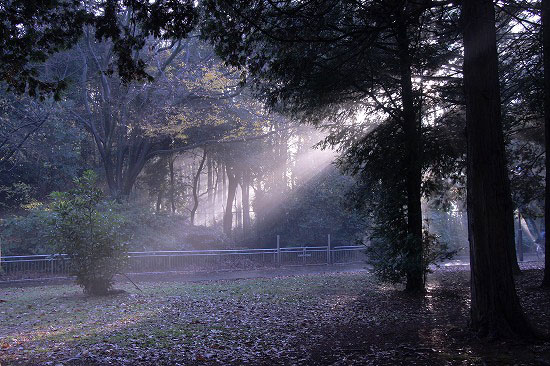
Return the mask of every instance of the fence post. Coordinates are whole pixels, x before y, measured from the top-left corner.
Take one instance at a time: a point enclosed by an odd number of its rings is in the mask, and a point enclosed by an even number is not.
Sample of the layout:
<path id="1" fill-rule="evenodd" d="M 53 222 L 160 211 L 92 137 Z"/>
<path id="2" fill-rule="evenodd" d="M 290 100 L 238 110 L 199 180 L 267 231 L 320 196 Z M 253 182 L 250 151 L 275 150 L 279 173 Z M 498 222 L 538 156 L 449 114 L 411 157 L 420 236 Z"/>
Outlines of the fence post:
<path id="1" fill-rule="evenodd" d="M 327 236 L 327 264 L 329 264 L 330 265 L 332 261 L 331 260 L 331 236 L 329 233 Z"/>
<path id="2" fill-rule="evenodd" d="M 277 235 L 277 265 L 280 265 L 281 261 L 279 260 L 281 259 L 280 256 L 281 253 L 280 248 L 280 235 Z"/>

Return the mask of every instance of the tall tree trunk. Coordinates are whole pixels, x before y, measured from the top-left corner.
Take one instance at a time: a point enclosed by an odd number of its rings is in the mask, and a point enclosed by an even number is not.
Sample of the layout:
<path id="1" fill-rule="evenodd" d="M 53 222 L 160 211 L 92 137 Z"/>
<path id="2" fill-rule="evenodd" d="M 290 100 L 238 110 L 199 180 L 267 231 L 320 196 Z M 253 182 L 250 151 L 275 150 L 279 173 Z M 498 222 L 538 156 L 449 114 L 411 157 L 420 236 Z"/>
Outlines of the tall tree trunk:
<path id="1" fill-rule="evenodd" d="M 174 163 L 176 158 L 169 156 L 169 163 L 170 183 L 170 192 L 169 190 L 170 198 L 171 210 L 172 214 L 174 214 L 176 210 L 175 197 L 175 178 Z"/>
<path id="2" fill-rule="evenodd" d="M 227 167 L 225 163 L 222 163 L 221 167 L 222 183 L 222 202 L 225 203 L 227 202 L 227 194 L 226 173 Z"/>
<path id="3" fill-rule="evenodd" d="M 236 220 L 236 228 L 240 231 L 238 232 L 242 231 L 242 206 L 239 202 L 238 197 L 239 195 L 237 190 L 236 192 L 234 204 Z"/>
<path id="4" fill-rule="evenodd" d="M 163 195 L 163 189 L 161 188 L 158 193 L 156 204 L 156 212 L 159 213 L 161 208 L 162 199 Z"/>
<path id="5" fill-rule="evenodd" d="M 208 153 L 207 160 L 207 208 L 205 212 L 205 216 L 207 220 L 209 218 L 208 217 L 213 208 L 214 203 L 213 200 L 214 195 L 213 194 L 214 177 L 213 172 L 213 164 L 212 157 Z"/>
<path id="6" fill-rule="evenodd" d="M 413 95 L 409 42 L 405 20 L 401 19 L 397 27 L 397 41 L 399 49 L 399 59 L 403 122 L 403 126 L 406 137 L 407 163 L 406 181 L 407 193 L 407 232 L 408 236 L 407 249 L 407 259 L 409 266 L 407 271 L 406 290 L 410 292 L 424 292 L 424 284 L 423 254 L 422 241 L 422 220 L 421 197 L 421 130 L 419 120 L 416 116 Z"/>
<path id="7" fill-rule="evenodd" d="M 245 241 L 248 239 L 248 235 L 250 228 L 250 203 L 249 199 L 250 199 L 249 193 L 250 185 L 250 173 L 249 169 L 245 168 L 243 172 L 243 176 L 241 188 L 242 198 L 243 222 L 243 238 Z"/>
<path id="8" fill-rule="evenodd" d="M 508 248 L 510 252 L 511 263 L 512 269 L 512 273 L 515 275 L 521 275 L 521 270 L 519 266 L 518 259 L 518 254 L 515 242 Z M 514 231 L 513 235 L 515 235 L 514 227 L 514 219 L 512 216 L 512 219 L 511 230 Z"/>
<path id="9" fill-rule="evenodd" d="M 152 142 L 145 138 L 139 138 L 139 143 L 133 143 L 129 155 L 127 159 L 128 161 L 125 169 L 121 167 L 121 178 L 123 175 L 123 181 L 122 185 L 121 198 L 128 198 L 133 188 L 138 176 L 147 162 L 147 157 L 152 148 Z"/>
<path id="10" fill-rule="evenodd" d="M 214 164 L 215 170 L 215 175 L 216 177 L 214 185 L 213 200 L 213 204 L 211 209 L 212 211 L 212 218 L 214 225 L 216 222 L 216 218 L 217 208 L 224 205 L 223 204 L 223 203 L 220 199 L 219 188 L 220 170 L 220 166 L 219 162 Z"/>
<path id="11" fill-rule="evenodd" d="M 109 190 L 110 196 L 114 199 L 118 199 L 120 196 L 120 190 L 118 185 L 114 178 L 114 173 L 113 175 L 114 169 L 113 165 L 109 160 L 102 158 L 104 169 L 106 175 L 106 179 Z"/>
<path id="12" fill-rule="evenodd" d="M 521 270 L 519 266 L 518 259 L 516 244 L 515 240 L 511 240 L 508 247 L 512 270 L 513 275 L 521 275 Z M 507 217 L 508 221 L 510 222 L 509 226 L 510 234 L 511 238 L 515 236 L 515 231 L 514 229 L 515 225 L 515 221 L 514 214 L 512 208 L 511 218 Z"/>
<path id="13" fill-rule="evenodd" d="M 550 230 L 550 146 L 550 23 L 550 0 L 542 0 L 542 15 L 543 37 L 543 54 L 544 72 L 544 110 L 545 132 L 545 148 L 546 152 L 545 169 L 546 174 L 545 181 L 545 226 L 545 263 L 544 276 L 541 287 L 550 288 L 550 255 L 547 254 L 550 247 L 550 240 L 549 236 Z"/>
<path id="14" fill-rule="evenodd" d="M 230 236 L 232 230 L 233 208 L 233 203 L 235 199 L 237 186 L 238 186 L 238 178 L 233 168 L 226 164 L 226 169 L 228 181 L 227 200 L 223 220 L 223 231 L 225 235 Z"/>
<path id="15" fill-rule="evenodd" d="M 200 180 L 200 176 L 202 172 L 206 158 L 207 153 L 205 148 L 204 149 L 197 171 L 193 178 L 192 194 L 193 196 L 193 205 L 190 214 L 191 225 L 194 225 L 196 212 L 198 208 L 199 204 Z"/>
<path id="16" fill-rule="evenodd" d="M 523 237 L 522 220 L 522 216 L 521 211 L 518 207 L 518 226 L 517 245 L 517 249 L 519 256 L 519 261 L 523 262 L 524 258 L 523 257 Z M 516 263 L 517 265 L 517 260 Z"/>
<path id="17" fill-rule="evenodd" d="M 527 217 L 523 216 L 525 217 L 522 217 L 525 224 L 524 228 L 525 232 L 529 237 L 531 240 L 535 242 L 540 236 L 540 232 L 536 222 L 533 218 Z"/>
<path id="18" fill-rule="evenodd" d="M 280 192 L 284 195 L 287 191 L 288 187 L 287 171 L 288 167 L 288 130 L 281 129 L 280 135 L 279 146 L 279 150 L 281 161 L 281 168 L 280 172 L 281 172 L 280 180 L 281 188 Z"/>
<path id="19" fill-rule="evenodd" d="M 468 154 L 467 171 L 467 194 L 471 279 L 471 327 L 481 334 L 498 337 L 515 335 L 532 336 L 533 332 L 522 310 L 515 288 L 512 270 L 512 260 L 508 247 L 514 243 L 513 228 L 509 218 L 514 216 L 507 167 L 505 160 L 504 142 L 501 118 L 500 93 L 499 88 L 494 6 L 492 0 L 463 0 L 462 7 L 464 50 L 464 85 L 465 89 Z"/>

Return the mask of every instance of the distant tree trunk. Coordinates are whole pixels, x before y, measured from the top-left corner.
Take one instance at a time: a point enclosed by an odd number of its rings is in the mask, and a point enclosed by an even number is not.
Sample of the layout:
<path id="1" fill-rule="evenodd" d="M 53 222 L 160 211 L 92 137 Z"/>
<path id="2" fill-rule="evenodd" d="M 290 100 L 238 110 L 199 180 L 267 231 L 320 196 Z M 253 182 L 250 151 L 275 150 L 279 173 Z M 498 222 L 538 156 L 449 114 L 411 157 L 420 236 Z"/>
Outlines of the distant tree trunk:
<path id="1" fill-rule="evenodd" d="M 176 210 L 175 199 L 175 177 L 174 166 L 175 158 L 172 158 L 172 156 L 169 156 L 169 163 L 170 183 L 170 190 L 169 192 L 170 196 L 171 210 L 172 214 L 174 214 Z"/>
<path id="2" fill-rule="evenodd" d="M 282 129 L 280 133 L 279 148 L 280 155 L 282 164 L 281 167 L 281 181 L 280 179 L 281 189 L 280 193 L 284 194 L 287 192 L 288 186 L 288 181 L 287 177 L 288 169 L 288 130 Z"/>
<path id="3" fill-rule="evenodd" d="M 213 198 L 214 197 L 213 192 L 214 181 L 213 174 L 213 164 L 212 157 L 208 153 L 207 160 L 207 208 L 205 214 L 206 219 L 208 219 L 209 214 L 212 210 L 214 205 Z"/>
<path id="4" fill-rule="evenodd" d="M 543 37 L 543 43 L 544 83 L 544 110 L 545 132 L 545 147 L 546 153 L 545 170 L 546 174 L 545 181 L 545 226 L 545 262 L 544 277 L 542 283 L 542 287 L 546 288 L 550 288 L 550 257 L 549 253 L 550 245 L 550 240 L 549 236 L 550 230 L 550 146 L 550 23 L 550 0 L 542 0 L 542 15 Z"/>
<path id="5" fill-rule="evenodd" d="M 518 261 L 518 254 L 515 242 L 509 248 L 511 261 L 512 271 L 513 275 L 520 275 L 522 274 Z M 514 229 L 514 220 L 512 216 L 512 223 L 511 227 L 513 231 Z M 515 231 L 514 234 L 512 235 L 515 235 Z"/>
<path id="6" fill-rule="evenodd" d="M 219 163 L 215 163 L 214 165 L 215 169 L 215 175 L 216 177 L 214 185 L 213 200 L 213 204 L 211 210 L 213 223 L 217 222 L 216 221 L 216 218 L 217 208 L 224 205 L 220 198 L 219 189 L 220 169 L 220 165 Z"/>
<path id="7" fill-rule="evenodd" d="M 234 204 L 236 220 L 236 228 L 240 230 L 238 231 L 242 231 L 242 206 L 238 201 L 238 191 L 236 191 L 235 199 Z"/>
<path id="8" fill-rule="evenodd" d="M 250 204 L 249 200 L 250 196 L 249 197 L 250 181 L 250 174 L 249 170 L 245 168 L 243 172 L 243 176 L 241 188 L 242 198 L 243 222 L 243 240 L 247 241 L 250 228 Z"/>
<path id="9" fill-rule="evenodd" d="M 521 211 L 518 207 L 518 226 L 517 245 L 517 249 L 519 256 L 519 261 L 523 262 L 524 258 L 523 257 L 523 239 L 522 218 Z M 516 263 L 517 265 L 517 260 Z"/>
<path id="10" fill-rule="evenodd" d="M 147 161 L 147 157 L 153 147 L 152 143 L 146 138 L 137 137 L 127 150 L 129 151 L 125 160 L 123 156 L 120 160 L 117 159 L 116 169 L 115 173 L 119 195 L 117 198 L 128 198 L 132 190 L 139 173 L 141 172 Z"/>
<path id="11" fill-rule="evenodd" d="M 222 163 L 221 167 L 222 183 L 222 200 L 225 204 L 227 201 L 227 195 L 226 172 L 227 168 L 225 163 Z"/>
<path id="12" fill-rule="evenodd" d="M 540 236 L 540 232 L 538 226 L 537 228 L 537 224 L 533 218 L 523 216 L 522 218 L 524 221 L 526 225 L 525 229 L 527 234 L 532 241 L 536 241 Z"/>
<path id="13" fill-rule="evenodd" d="M 96 146 L 94 146 L 90 140 L 86 138 L 84 138 L 80 140 L 80 157 L 85 166 L 94 166 L 95 164 L 95 154 Z"/>
<path id="14" fill-rule="evenodd" d="M 238 178 L 234 169 L 227 164 L 225 164 L 228 181 L 227 199 L 226 204 L 223 220 L 223 231 L 225 235 L 230 236 L 232 230 L 233 208 L 233 203 L 235 199 L 237 186 L 238 186 Z"/>
<path id="15" fill-rule="evenodd" d="M 192 192 L 193 198 L 193 204 L 190 215 L 191 225 L 194 225 L 196 212 L 198 208 L 199 204 L 199 196 L 200 186 L 199 188 L 200 180 L 200 176 L 202 172 L 206 158 L 207 153 L 205 148 L 204 149 L 197 171 L 193 178 Z"/>
<path id="16" fill-rule="evenodd" d="M 488 335 L 498 337 L 515 335 L 532 336 L 533 332 L 523 312 L 515 290 L 509 246 L 514 244 L 513 223 L 508 219 L 513 216 L 513 211 L 509 181 L 505 159 L 499 88 L 494 6 L 492 0 L 463 0 L 462 7 L 464 50 L 464 84 L 466 101 L 467 145 L 468 158 L 467 167 L 467 194 L 471 279 L 471 327 L 482 335 Z"/>
<path id="17" fill-rule="evenodd" d="M 156 204 L 156 212 L 159 213 L 161 208 L 162 199 L 163 195 L 163 189 L 161 188 L 158 193 Z"/>
<path id="18" fill-rule="evenodd" d="M 407 273 L 406 286 L 407 291 L 416 293 L 424 291 L 424 274 L 423 263 L 422 230 L 421 187 L 421 134 L 420 121 L 416 116 L 413 95 L 409 41 L 405 19 L 401 19 L 397 27 L 397 40 L 399 51 L 399 59 L 403 122 L 403 126 L 406 137 L 407 167 L 406 177 L 407 195 L 407 232 L 408 236 L 407 249 L 407 259 L 409 266 Z"/>
<path id="19" fill-rule="evenodd" d="M 255 239 L 259 242 L 264 241 L 266 232 L 264 228 L 266 219 L 265 208 L 264 201 L 265 203 L 265 193 L 262 189 L 261 184 L 259 179 L 254 190 L 255 201 L 254 202 L 255 226 Z"/>
<path id="20" fill-rule="evenodd" d="M 521 270 L 519 266 L 518 259 L 516 244 L 515 240 L 511 240 L 513 241 L 510 241 L 511 246 L 508 246 L 509 254 L 511 260 L 512 272 L 515 275 L 521 275 Z M 515 220 L 513 210 L 512 208 L 511 218 L 509 217 L 507 218 L 510 223 L 509 226 L 511 233 L 510 232 L 511 237 L 515 237 L 515 229 L 514 231 L 515 224 Z"/>

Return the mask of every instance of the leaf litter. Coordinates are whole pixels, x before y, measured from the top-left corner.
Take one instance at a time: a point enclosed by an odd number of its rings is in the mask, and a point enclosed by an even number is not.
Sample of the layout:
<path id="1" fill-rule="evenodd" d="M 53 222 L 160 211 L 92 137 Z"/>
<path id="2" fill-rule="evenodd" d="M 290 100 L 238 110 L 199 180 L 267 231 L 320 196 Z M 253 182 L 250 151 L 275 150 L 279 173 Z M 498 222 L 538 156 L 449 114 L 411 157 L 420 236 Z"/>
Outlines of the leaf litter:
<path id="1" fill-rule="evenodd" d="M 427 293 L 422 297 L 407 296 L 399 287 L 380 284 L 368 273 L 332 273 L 258 279 L 189 283 L 176 280 L 140 283 L 143 293 L 138 292 L 128 283 L 119 284 L 127 293 L 114 296 L 93 298 L 85 297 L 77 286 L 67 285 L 0 289 L 0 298 L 7 300 L 0 304 L 0 365 L 87 365 L 214 365 L 219 364 L 252 365 L 292 364 L 301 365 L 319 364 L 326 365 L 456 365 L 550 364 L 550 344 L 546 342 L 531 343 L 490 341 L 476 338 L 467 328 L 469 300 L 468 273 L 464 268 L 452 269 L 447 268 L 430 275 Z M 528 269 L 517 280 L 519 292 L 526 312 L 542 330 L 550 330 L 550 295 L 536 288 L 541 278 L 541 269 Z"/>

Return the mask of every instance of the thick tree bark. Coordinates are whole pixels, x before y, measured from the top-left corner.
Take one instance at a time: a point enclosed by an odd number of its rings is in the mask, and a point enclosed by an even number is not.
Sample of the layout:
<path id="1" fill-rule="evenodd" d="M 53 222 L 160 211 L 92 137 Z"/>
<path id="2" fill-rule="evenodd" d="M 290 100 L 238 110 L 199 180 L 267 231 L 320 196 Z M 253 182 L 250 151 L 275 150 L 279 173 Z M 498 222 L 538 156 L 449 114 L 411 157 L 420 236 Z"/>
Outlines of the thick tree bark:
<path id="1" fill-rule="evenodd" d="M 406 137 L 407 163 L 406 179 L 407 195 L 407 232 L 408 236 L 407 247 L 407 259 L 409 266 L 407 271 L 406 290 L 410 292 L 424 292 L 424 280 L 422 234 L 421 184 L 421 133 L 420 122 L 415 113 L 413 94 L 409 42 L 406 23 L 402 18 L 397 27 L 397 40 L 399 51 L 399 58 L 403 123 L 404 130 Z"/>
<path id="2" fill-rule="evenodd" d="M 546 174 L 545 181 L 545 230 L 545 267 L 542 287 L 550 288 L 550 256 L 547 254 L 550 247 L 549 239 L 550 227 L 550 145 L 550 23 L 550 0 L 542 0 L 542 14 L 543 36 L 543 54 L 544 70 L 544 110 L 545 132 L 545 145 L 546 153 L 545 170 Z"/>
<path id="3" fill-rule="evenodd" d="M 508 247 L 514 243 L 513 229 L 509 227 L 513 211 L 509 181 L 505 159 L 503 131 L 502 127 L 496 42 L 494 6 L 492 0 L 463 0 L 462 9 L 464 48 L 464 82 L 465 88 L 468 153 L 467 172 L 467 195 L 471 277 L 471 327 L 481 334 L 498 337 L 515 335 L 532 336 L 533 332 L 522 310 L 515 288 L 512 270 L 512 260 Z"/>

